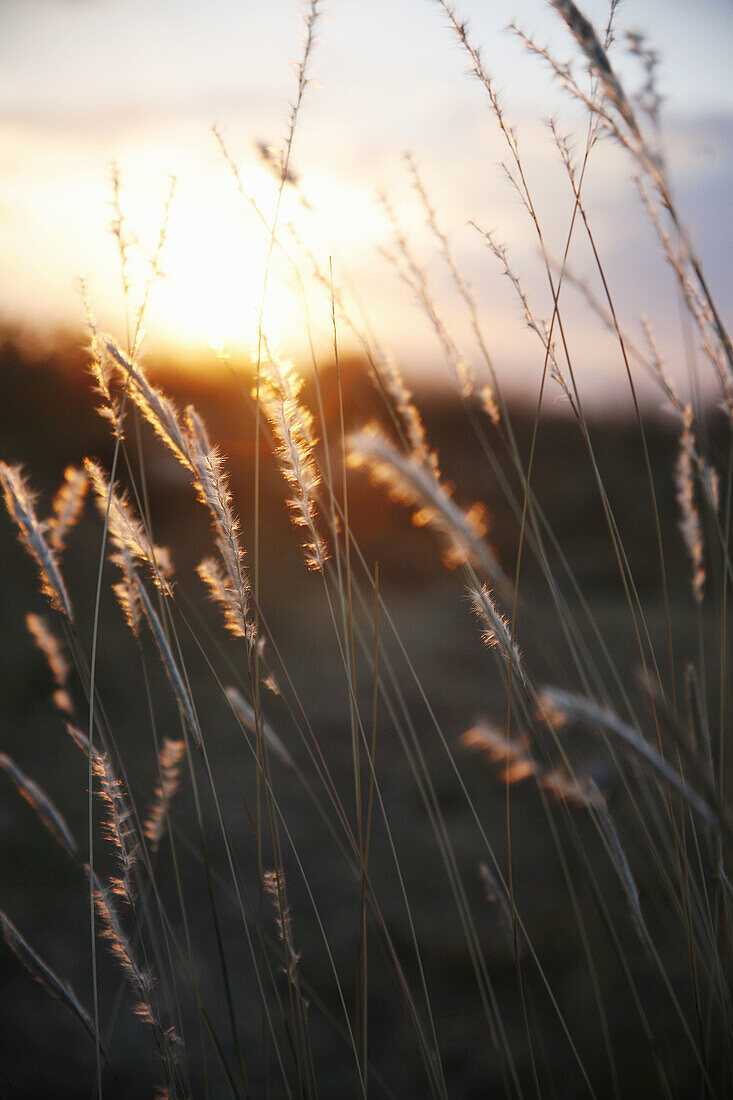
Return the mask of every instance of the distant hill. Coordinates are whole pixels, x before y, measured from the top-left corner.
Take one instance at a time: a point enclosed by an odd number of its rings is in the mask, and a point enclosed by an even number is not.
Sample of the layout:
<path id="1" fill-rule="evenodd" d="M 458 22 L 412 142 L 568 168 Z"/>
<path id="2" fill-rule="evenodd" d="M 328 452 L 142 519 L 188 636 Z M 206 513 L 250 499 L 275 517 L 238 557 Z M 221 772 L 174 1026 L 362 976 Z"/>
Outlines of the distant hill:
<path id="1" fill-rule="evenodd" d="M 55 347 L 35 348 L 15 333 L 0 336 L 0 459 L 26 464 L 35 485 L 51 493 L 64 467 L 90 454 L 109 462 L 113 442 L 109 425 L 95 413 L 96 398 L 82 341 L 62 340 Z M 554 409 L 541 419 L 532 485 L 559 541 L 581 575 L 591 575 L 596 583 L 615 576 L 615 564 L 585 442 L 573 418 Z M 478 439 L 457 394 L 426 389 L 414 398 L 424 417 L 430 444 L 438 450 L 443 477 L 455 485 L 455 501 L 465 506 L 481 499 L 491 518 L 490 538 L 507 566 L 513 559 L 519 526 L 501 484 L 503 478 L 521 503 L 520 485 L 498 428 L 476 409 L 471 410 L 482 439 Z M 207 421 L 211 437 L 227 456 L 238 508 L 244 517 L 252 506 L 254 423 L 250 378 L 233 365 L 230 373 L 198 378 L 191 371 L 175 374 L 168 363 L 148 363 L 149 374 L 182 406 L 192 402 Z M 634 421 L 595 416 L 590 426 L 594 454 L 639 584 L 654 583 L 658 570 L 646 472 L 638 427 Z M 374 489 L 363 474 L 351 475 L 351 518 L 356 534 L 369 556 L 390 564 L 405 584 L 421 574 L 421 561 L 435 557 L 421 552 L 429 535 L 413 529 L 403 507 L 386 504 L 382 489 Z M 645 425 L 667 553 L 674 569 L 686 569 L 678 539 L 673 474 L 679 431 L 672 418 L 649 417 Z M 391 423 L 383 398 L 363 363 L 352 361 L 341 366 L 342 391 L 347 432 L 377 418 L 389 432 Z M 181 469 L 144 425 L 141 433 L 151 493 L 160 509 L 191 495 Z M 278 532 L 288 527 L 281 477 L 263 443 L 262 506 Z M 339 396 L 332 364 L 320 371 L 320 388 L 329 439 L 337 452 L 339 435 Z M 533 411 L 515 403 L 509 411 L 518 449 L 526 466 L 532 439 Z M 705 441 L 720 471 L 727 467 L 727 439 L 722 417 L 710 412 Z M 306 378 L 303 398 L 316 415 L 320 405 L 313 375 Z M 384 524 L 385 508 L 389 508 L 389 532 Z M 526 568 L 533 574 L 530 556 Z"/>

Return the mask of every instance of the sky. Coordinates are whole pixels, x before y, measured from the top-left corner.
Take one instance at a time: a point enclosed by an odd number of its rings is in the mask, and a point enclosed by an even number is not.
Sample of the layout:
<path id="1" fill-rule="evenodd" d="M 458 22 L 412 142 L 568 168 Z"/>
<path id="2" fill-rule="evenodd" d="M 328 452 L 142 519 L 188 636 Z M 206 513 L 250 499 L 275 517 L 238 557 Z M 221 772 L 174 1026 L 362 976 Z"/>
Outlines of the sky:
<path id="1" fill-rule="evenodd" d="M 165 276 L 152 289 L 144 323 L 150 350 L 168 348 L 188 369 L 215 370 L 217 350 L 246 359 L 255 345 L 269 237 L 248 199 L 271 221 L 278 189 L 256 143 L 282 146 L 304 32 L 299 0 L 2 0 L 0 27 L 0 318 L 43 330 L 83 326 L 82 278 L 101 325 L 124 339 L 125 313 L 116 243 L 111 233 L 111 165 L 118 165 L 126 236 L 131 240 L 132 313 L 145 281 L 172 175 L 177 180 L 162 263 Z M 524 323 L 517 297 L 472 221 L 504 243 L 537 317 L 548 317 L 552 306 L 533 228 L 501 166 L 507 152 L 480 85 L 467 74 L 467 60 L 434 0 L 324 0 L 291 160 L 299 187 L 286 189 L 277 225 L 288 259 L 276 249 L 268 282 L 263 325 L 273 345 L 299 360 L 311 333 L 318 355 L 330 355 L 330 293 L 312 275 L 313 265 L 332 276 L 350 318 L 395 357 L 409 377 L 446 376 L 440 341 L 393 264 L 394 232 L 379 196 L 387 196 L 463 358 L 481 369 L 468 318 L 429 233 L 403 157 L 411 153 L 464 276 L 474 288 L 487 344 L 509 390 L 536 383 L 542 349 Z M 666 148 L 677 199 L 725 316 L 731 317 L 733 150 L 733 4 L 725 0 L 627 0 L 618 7 L 613 57 L 630 89 L 640 85 L 640 69 L 624 48 L 623 31 L 642 31 L 658 53 Z M 577 48 L 545 0 L 464 0 L 456 9 L 466 19 L 515 131 L 551 258 L 560 260 L 572 210 L 572 193 L 546 124 L 550 114 L 580 147 L 584 121 L 536 58 L 505 28 L 513 20 L 561 59 L 577 58 Z M 650 318 L 673 371 L 683 371 L 678 298 L 632 184 L 630 160 L 607 141 L 593 150 L 584 190 L 586 206 L 619 312 L 636 335 L 642 313 Z M 572 318 L 573 354 L 590 393 L 603 397 L 618 382 L 618 353 L 571 287 L 565 305 Z M 587 242 L 577 230 L 570 253 L 570 270 L 599 288 Z M 242 197 L 210 126 L 218 126 L 247 193 Z M 584 0 L 583 10 L 599 29 L 608 17 L 607 0 Z M 358 346 L 346 323 L 340 321 L 339 341 L 347 351 Z"/>

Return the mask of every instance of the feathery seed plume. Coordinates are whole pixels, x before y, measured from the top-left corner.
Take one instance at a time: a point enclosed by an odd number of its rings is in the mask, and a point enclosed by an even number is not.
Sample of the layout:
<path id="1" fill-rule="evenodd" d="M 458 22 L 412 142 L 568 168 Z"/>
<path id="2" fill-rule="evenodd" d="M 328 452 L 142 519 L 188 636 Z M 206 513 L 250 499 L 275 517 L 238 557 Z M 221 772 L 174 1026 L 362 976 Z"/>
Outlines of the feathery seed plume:
<path id="1" fill-rule="evenodd" d="M 256 734 L 257 728 L 254 711 L 251 705 L 241 694 L 236 687 L 231 686 L 226 689 L 226 696 L 237 717 L 247 729 Z M 279 737 L 265 719 L 260 717 L 260 730 L 265 741 L 282 762 L 291 768 L 295 766 L 292 758 Z"/>
<path id="2" fill-rule="evenodd" d="M 0 461 L 0 479 L 8 512 L 17 525 L 21 542 L 38 566 L 42 590 L 54 609 L 63 612 L 69 620 L 73 620 L 72 608 L 58 563 L 56 553 L 47 538 L 47 524 L 38 520 L 35 508 L 35 496 L 19 465 L 12 466 Z"/>
<path id="3" fill-rule="evenodd" d="M 197 567 L 197 572 L 201 580 L 207 586 L 211 599 L 219 605 L 224 615 L 225 625 L 234 636 L 251 639 L 252 625 L 250 621 L 245 621 L 243 616 L 240 602 L 238 598 L 238 590 L 234 588 L 226 572 L 214 558 L 209 557 L 202 560 Z"/>
<path id="4" fill-rule="evenodd" d="M 275 870 L 263 872 L 263 886 L 271 899 L 277 915 L 277 925 L 279 937 L 285 948 L 287 962 L 286 971 L 289 981 L 295 982 L 297 966 L 301 955 L 295 950 L 292 931 L 291 914 L 287 898 L 285 877 L 282 867 Z"/>
<path id="5" fill-rule="evenodd" d="M 599 78 L 606 94 L 626 123 L 632 134 L 641 145 L 642 139 L 634 113 L 622 87 L 612 68 L 606 51 L 600 41 L 592 25 L 571 0 L 551 0 L 552 6 L 559 12 L 581 49 L 585 53 L 592 70 Z"/>
<path id="6" fill-rule="evenodd" d="M 65 470 L 63 482 L 53 501 L 53 514 L 48 523 L 49 529 L 49 543 L 56 552 L 64 551 L 67 533 L 76 523 L 80 517 L 88 484 L 87 476 L 84 470 L 70 466 Z"/>
<path id="7" fill-rule="evenodd" d="M 131 942 L 125 930 L 116 903 L 114 894 L 94 875 L 93 884 L 93 898 L 101 926 L 100 935 L 107 941 L 110 952 L 126 976 L 136 999 L 135 1011 L 139 1019 L 150 1027 L 154 1034 L 159 1053 L 172 1062 L 177 1061 L 180 1051 L 180 1038 L 173 1027 L 165 1028 L 156 1008 L 153 994 L 154 982 L 152 974 L 138 962 Z"/>
<path id="8" fill-rule="evenodd" d="M 385 355 L 383 359 L 381 373 L 384 388 L 393 400 L 397 411 L 403 424 L 412 455 L 419 464 L 432 468 L 435 478 L 440 477 L 437 454 L 428 447 L 425 430 L 420 413 L 414 403 L 412 394 L 405 384 L 398 366 L 391 356 Z"/>
<path id="9" fill-rule="evenodd" d="M 564 768 L 559 767 L 543 774 L 540 781 L 542 786 L 554 800 L 581 808 L 591 807 L 598 808 L 605 806 L 605 799 L 595 783 L 590 777 L 581 775 L 573 776 Z"/>
<path id="10" fill-rule="evenodd" d="M 531 759 L 519 759 L 514 762 L 507 765 L 501 772 L 499 777 L 502 782 L 510 784 L 517 783 L 529 778 L 537 773 L 537 766 Z"/>
<path id="11" fill-rule="evenodd" d="M 69 715 L 73 714 L 74 706 L 70 693 L 64 689 L 58 689 L 53 692 L 51 697 L 53 702 L 57 709 Z"/>
<path id="12" fill-rule="evenodd" d="M 147 419 L 192 477 L 198 497 L 209 511 L 224 569 L 225 579 L 207 563 L 201 574 L 216 600 L 224 606 L 227 625 L 234 633 L 253 642 L 253 628 L 249 613 L 249 588 L 244 565 L 244 553 L 239 540 L 239 523 L 232 509 L 232 503 L 222 459 L 210 442 L 203 422 L 191 405 L 187 408 L 183 423 L 175 406 L 160 389 L 150 384 L 139 364 L 134 364 L 109 340 L 108 349 L 125 376 L 133 381 L 132 396 Z M 118 596 L 126 600 L 130 616 L 134 618 L 137 600 L 129 575 Z"/>
<path id="13" fill-rule="evenodd" d="M 97 412 L 110 423 L 114 434 L 124 438 L 122 430 L 122 403 L 118 394 L 112 390 L 116 371 L 115 361 L 109 350 L 109 341 L 99 334 L 86 292 L 86 286 L 82 284 L 84 298 L 90 335 L 90 343 L 88 349 L 90 357 L 90 370 L 95 382 L 94 388 L 103 400 L 97 408 Z"/>
<path id="14" fill-rule="evenodd" d="M 85 459 L 85 468 L 90 478 L 97 500 L 98 509 L 103 520 L 107 519 L 110 538 L 117 551 L 115 560 L 127 576 L 130 568 L 129 557 L 147 566 L 154 583 L 166 595 L 172 594 L 169 580 L 173 571 L 169 551 L 165 548 L 152 546 L 146 534 L 143 525 L 135 513 L 126 493 L 110 486 L 104 472 L 99 464 L 90 459 Z"/>
<path id="15" fill-rule="evenodd" d="M 50 630 L 47 619 L 43 616 L 29 612 L 26 616 L 26 626 L 36 645 L 44 656 L 58 688 L 62 689 L 66 687 L 71 668 L 62 643 Z"/>
<path id="16" fill-rule="evenodd" d="M 113 586 L 113 590 L 117 598 L 126 620 L 134 636 L 138 638 L 142 614 L 142 607 L 140 597 L 135 583 L 136 569 L 132 556 L 125 548 L 112 555 L 112 561 L 119 566 L 122 572 L 122 579 Z"/>
<path id="17" fill-rule="evenodd" d="M 480 722 L 464 732 L 461 736 L 461 741 L 464 747 L 484 751 L 492 762 L 512 763 L 528 759 L 528 748 L 526 738 L 508 738 L 495 727 L 485 722 Z"/>
<path id="18" fill-rule="evenodd" d="M 95 876 L 93 890 L 94 901 L 101 926 L 100 934 L 107 941 L 111 954 L 120 965 L 132 988 L 136 998 L 136 1015 L 155 1030 L 164 1030 L 156 1020 L 152 1007 L 152 980 L 148 972 L 140 966 L 136 959 L 116 906 L 113 893 Z"/>
<path id="19" fill-rule="evenodd" d="M 132 905 L 134 900 L 134 885 L 132 879 L 132 870 L 137 861 L 138 849 L 138 841 L 132 826 L 132 813 L 127 792 L 121 779 L 116 776 L 110 758 L 106 752 L 96 752 L 92 758 L 92 770 L 98 782 L 98 794 L 105 808 L 104 833 L 109 842 L 120 865 L 122 877 L 111 881 L 113 891 Z"/>
<path id="20" fill-rule="evenodd" d="M 224 609 L 227 626 L 235 635 L 246 638 L 251 645 L 254 641 L 254 629 L 249 606 L 249 584 L 244 565 L 244 551 L 241 546 L 239 521 L 233 511 L 231 495 L 222 459 L 217 449 L 210 442 L 203 422 L 194 408 L 190 405 L 186 410 L 185 417 L 189 452 L 195 487 L 200 500 L 209 512 L 224 572 L 209 558 L 200 564 L 198 572 L 214 598 Z"/>
<path id="21" fill-rule="evenodd" d="M 469 589 L 476 616 L 484 626 L 482 636 L 485 643 L 489 648 L 497 649 L 508 666 L 517 672 L 523 684 L 527 687 L 527 679 L 518 647 L 512 636 L 511 628 L 507 619 L 498 611 L 492 594 L 485 584 L 481 589 Z"/>
<path id="22" fill-rule="evenodd" d="M 467 730 L 461 735 L 461 741 L 465 747 L 484 752 L 492 763 L 502 763 L 503 767 L 499 776 L 502 781 L 510 784 L 521 781 L 537 774 L 538 767 L 530 755 L 526 738 L 522 737 L 511 739 L 504 736 L 499 730 L 485 722 L 481 722 Z"/>
<path id="23" fill-rule="evenodd" d="M 89 1015 L 83 1007 L 70 984 L 59 978 L 56 974 L 27 942 L 4 912 L 0 911 L 0 926 L 7 944 L 30 973 L 43 987 L 46 991 L 68 1009 L 80 1022 L 93 1042 L 97 1042 L 95 1030 Z"/>
<path id="24" fill-rule="evenodd" d="M 157 850 L 164 832 L 167 813 L 171 802 L 179 786 L 180 767 L 185 751 L 185 742 L 181 740 L 173 740 L 166 737 L 161 747 L 159 755 L 159 769 L 160 775 L 149 811 L 144 823 L 144 833 L 149 842 L 153 853 Z"/>
<path id="25" fill-rule="evenodd" d="M 72 859 L 78 859 L 78 848 L 70 829 L 63 816 L 49 797 L 37 783 L 24 774 L 15 762 L 6 753 L 0 753 L 0 766 L 14 782 L 19 792 L 35 811 L 42 822 L 51 834 Z"/>
<path id="26" fill-rule="evenodd" d="M 386 486 L 392 498 L 415 509 L 412 521 L 418 526 L 430 526 L 442 536 L 444 543 L 444 562 L 450 568 L 467 561 L 492 578 L 497 587 L 508 588 L 508 582 L 483 539 L 487 529 L 485 508 L 477 503 L 465 512 L 452 501 L 450 488 L 436 478 L 433 465 L 419 462 L 414 455 L 405 455 L 398 451 L 377 426 L 371 426 L 347 439 L 349 465 L 355 468 L 365 467 L 374 483 Z"/>
<path id="27" fill-rule="evenodd" d="M 479 722 L 461 735 L 461 742 L 466 747 L 484 752 L 491 762 L 505 765 L 499 777 L 504 782 L 515 783 L 535 775 L 541 787 L 556 801 L 583 808 L 606 806 L 605 799 L 590 776 L 572 775 L 562 766 L 551 770 L 542 769 L 531 757 L 526 737 L 508 738 L 500 731 L 486 722 Z"/>
<path id="28" fill-rule="evenodd" d="M 704 596 L 706 572 L 703 555 L 703 538 L 699 512 L 695 498 L 694 472 L 695 440 L 691 425 L 692 421 L 692 413 L 688 406 L 685 412 L 685 422 L 680 441 L 680 448 L 675 467 L 676 496 L 680 512 L 679 526 L 692 566 L 692 586 L 694 599 L 701 604 Z"/>
<path id="29" fill-rule="evenodd" d="M 482 409 L 489 417 L 493 424 L 499 424 L 501 416 L 493 391 L 489 385 L 484 385 L 479 392 L 479 398 Z"/>
<path id="30" fill-rule="evenodd" d="M 549 716 L 554 725 L 570 722 L 576 722 L 587 726 L 592 730 L 606 733 L 625 746 L 654 775 L 679 794 L 702 819 L 716 831 L 720 831 L 721 825 L 716 813 L 711 807 L 663 757 L 635 730 L 626 724 L 610 709 L 599 705 L 591 700 L 555 687 L 544 687 L 540 693 L 539 714 L 544 718 Z"/>
<path id="31" fill-rule="evenodd" d="M 175 405 L 162 391 L 149 382 L 140 364 L 131 362 L 112 339 L 107 338 L 105 344 L 106 350 L 120 369 L 124 380 L 130 379 L 132 384 L 130 390 L 131 395 L 140 410 L 159 436 L 171 449 L 184 466 L 191 468 L 188 452 L 188 444 L 181 428 L 179 415 Z"/>
<path id="32" fill-rule="evenodd" d="M 294 492 L 288 501 L 295 524 L 306 528 L 309 536 L 304 547 L 308 567 L 322 571 L 328 554 L 325 542 L 317 530 L 316 519 L 317 512 L 315 494 L 321 479 L 313 455 L 314 443 L 312 414 L 299 400 L 303 382 L 289 362 L 279 362 L 272 357 L 262 364 L 259 395 L 261 404 L 277 441 L 277 456 L 281 471 Z"/>

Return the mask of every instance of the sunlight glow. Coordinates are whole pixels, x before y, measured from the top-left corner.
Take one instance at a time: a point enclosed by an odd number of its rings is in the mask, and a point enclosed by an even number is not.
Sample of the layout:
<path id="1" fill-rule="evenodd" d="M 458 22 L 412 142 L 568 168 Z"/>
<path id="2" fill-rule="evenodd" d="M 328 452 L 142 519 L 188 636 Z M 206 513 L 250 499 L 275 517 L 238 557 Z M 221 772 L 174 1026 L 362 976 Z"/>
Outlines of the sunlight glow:
<path id="1" fill-rule="evenodd" d="M 164 275 L 151 296 L 147 327 L 155 339 L 191 349 L 207 343 L 221 360 L 232 351 L 250 356 L 256 354 L 265 270 L 269 246 L 269 232 L 252 204 L 239 193 L 225 163 L 179 180 L 164 249 L 162 266 Z M 313 274 L 314 263 L 325 276 L 331 260 L 343 276 L 342 249 L 358 270 L 360 261 L 371 263 L 375 245 L 386 232 L 373 195 L 362 186 L 321 175 L 304 179 L 297 194 L 286 187 L 278 221 L 278 241 L 270 260 L 262 327 L 269 341 L 291 352 L 305 346 L 308 325 L 315 348 L 322 353 L 331 343 L 329 291 Z M 243 168 L 243 183 L 262 215 L 269 221 L 276 201 L 277 183 L 263 165 L 251 162 Z M 147 191 L 136 191 L 133 179 L 125 209 L 131 225 L 145 225 L 148 243 L 156 237 L 152 211 L 160 218 L 161 200 Z M 143 284 L 146 274 L 141 266 L 138 280 Z"/>
<path id="2" fill-rule="evenodd" d="M 185 126 L 165 138 L 157 132 L 135 135 L 120 147 L 117 157 L 130 289 L 129 314 L 134 318 L 148 280 L 172 175 L 177 181 L 161 263 L 162 276 L 151 290 L 144 321 L 148 347 L 198 355 L 208 344 L 220 359 L 230 352 L 249 358 L 256 350 L 270 224 L 276 204 L 277 182 L 252 145 L 239 162 L 244 195 L 207 130 Z M 8 134 L 18 155 L 17 169 L 6 178 L 0 238 L 8 264 L 0 276 L 0 301 L 20 316 L 42 297 L 47 319 L 80 328 L 85 321 L 78 286 L 83 277 L 101 325 L 122 338 L 124 334 L 124 309 L 118 245 L 109 230 L 114 217 L 109 165 L 92 146 L 81 152 L 58 142 L 52 150 L 23 130 Z M 263 323 L 267 336 L 291 356 L 306 347 L 308 323 L 318 354 L 331 348 L 329 291 L 313 277 L 313 264 L 327 274 L 331 257 L 336 271 L 358 283 L 374 261 L 374 250 L 386 237 L 372 190 L 364 185 L 318 171 L 303 174 L 299 193 L 286 186 L 279 214 L 279 237 L 289 259 L 276 246 L 270 262 Z M 36 259 L 42 253 L 46 261 L 40 271 Z"/>
<path id="3" fill-rule="evenodd" d="M 264 266 L 262 241 L 254 234 L 233 241 L 216 209 L 178 210 L 178 223 L 172 229 L 164 258 L 165 279 L 157 289 L 155 297 L 155 317 L 162 334 L 179 343 L 196 343 L 204 340 L 216 350 L 233 346 L 250 352 L 256 348 Z M 274 276 L 268 284 L 264 321 L 268 332 L 281 339 L 300 323 L 300 308 L 294 294 L 287 285 Z"/>

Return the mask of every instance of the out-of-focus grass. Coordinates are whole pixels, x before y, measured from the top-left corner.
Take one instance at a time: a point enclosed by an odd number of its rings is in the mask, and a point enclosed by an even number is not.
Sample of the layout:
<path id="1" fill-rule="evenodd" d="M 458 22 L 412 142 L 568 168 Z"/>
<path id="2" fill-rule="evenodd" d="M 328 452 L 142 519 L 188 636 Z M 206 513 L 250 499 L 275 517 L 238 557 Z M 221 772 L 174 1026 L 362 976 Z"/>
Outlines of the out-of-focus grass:
<path id="1" fill-rule="evenodd" d="M 380 560 L 383 591 L 445 734 L 459 756 L 468 793 L 497 852 L 505 845 L 504 800 L 496 766 L 459 748 L 459 735 L 479 717 L 501 713 L 504 689 L 489 670 L 458 574 L 444 571 L 430 536 L 412 526 L 399 505 L 375 504 L 372 488 L 353 479 L 350 521 L 368 561 Z M 418 939 L 424 950 L 453 1095 L 478 1095 L 501 1084 L 489 1048 L 476 1043 L 476 987 L 413 776 L 392 734 L 379 734 L 378 753 L 381 788 L 398 841 Z M 343 675 L 316 579 L 303 570 L 298 539 L 283 507 L 279 478 L 269 457 L 263 455 L 262 607 L 341 790 L 349 789 L 352 761 L 344 714 Z M 51 679 L 42 656 L 23 635 L 27 609 L 42 609 L 34 570 L 3 524 L 2 545 L 8 583 L 3 587 L 2 678 L 3 747 L 52 795 L 79 837 L 84 835 L 86 765 L 50 701 Z M 0 424 L 3 454 L 33 466 L 37 484 L 52 493 L 58 469 L 91 453 L 109 462 L 112 441 L 94 413 L 80 352 L 67 345 L 45 359 L 5 342 L 2 363 L 8 394 Z M 568 927 L 568 906 L 556 855 L 535 788 L 523 782 L 511 796 L 515 899 L 590 1070 L 597 1072 L 604 1059 L 577 935 Z M 4 903 L 41 953 L 59 960 L 77 989 L 89 987 L 82 875 L 71 867 L 3 778 Z M 592 488 L 571 423 L 559 417 L 545 427 L 535 473 L 535 488 L 589 597 L 601 631 L 629 685 L 638 668 Z M 76 1081 L 93 1075 L 93 1053 L 60 1009 L 8 957 L 3 962 L 5 996 L 18 1006 L 2 1031 L 3 1061 L 16 1088 L 29 1095 L 52 1087 L 58 1096 L 78 1096 Z M 437 741 L 422 699 L 397 657 L 406 703 L 424 748 L 459 867 L 478 917 L 480 940 L 511 1034 L 521 1035 L 511 934 L 485 899 L 478 869 L 485 853 L 461 789 Z M 329 940 L 349 996 L 353 996 L 353 894 L 332 838 L 297 782 L 274 762 L 278 791 L 294 835 L 300 837 L 311 890 L 323 900 Z M 144 694 L 129 690 L 137 675 L 135 651 L 116 605 L 103 603 L 98 682 L 137 789 L 151 791 L 155 781 Z M 240 736 L 191 645 L 186 645 L 202 727 L 216 731 L 209 750 L 233 845 L 242 855 L 242 876 L 256 875 L 248 811 L 254 797 L 252 770 L 243 764 Z M 647 606 L 652 639 L 662 645 L 665 626 L 648 539 L 638 529 L 633 487 L 639 444 L 631 422 L 593 423 L 600 464 Z M 175 547 L 180 599 L 201 604 L 193 569 L 207 545 L 207 529 L 184 478 L 144 427 L 148 493 L 158 541 Z M 512 560 L 518 529 L 460 427 L 462 410 L 443 395 L 425 394 L 420 399 L 431 439 L 440 449 L 443 468 L 469 501 L 481 497 L 494 513 L 492 534 L 502 559 Z M 646 1047 L 629 1015 L 627 990 L 580 865 L 572 865 L 609 1015 L 613 1045 L 624 1052 L 622 1082 L 637 1089 L 648 1073 Z M 419 1061 L 399 1053 L 410 1033 L 377 950 L 370 956 L 370 1054 L 392 1087 L 412 1095 L 421 1090 Z M 222 447 L 231 455 L 232 488 L 244 516 L 252 503 L 252 456 L 246 452 L 249 410 L 234 406 L 227 380 L 205 385 L 168 376 L 164 386 L 193 402 L 221 432 Z M 145 1033 L 122 1012 L 113 1038 L 118 1079 L 109 1079 L 109 1095 L 142 1094 L 152 1086 L 152 1060 L 139 1056 Z M 584 1091 L 543 990 L 531 984 L 533 1021 L 544 1037 L 547 1079 L 569 1096 Z M 65 566 L 81 623 L 92 613 L 89 583 L 99 552 L 100 526 L 88 512 L 82 519 Z M 624 898 L 589 822 L 578 816 L 577 824 L 629 953 L 644 969 L 644 953 L 629 926 Z M 553 677 L 563 645 L 535 570 L 528 568 L 524 596 L 547 633 L 528 654 L 539 677 Z M 370 867 L 398 946 L 409 955 L 409 935 L 383 833 L 376 827 Z M 324 1095 L 337 1095 L 344 1082 L 344 1047 L 313 1006 L 312 1021 L 316 1058 Z M 660 494 L 664 528 L 674 532 L 676 522 L 671 474 L 676 440 L 662 420 L 649 428 L 652 461 L 667 489 Z M 304 976 L 316 975 L 323 947 L 304 913 L 309 903 L 296 878 L 289 886 Z M 666 909 L 655 905 L 655 876 L 634 863 L 648 921 L 658 934 L 672 975 L 678 967 L 679 939 L 666 937 Z M 675 1015 L 659 1006 L 654 1027 L 680 1082 L 693 1081 L 696 1073 L 679 1046 Z M 205 898 L 194 890 L 187 914 L 202 958 L 210 958 Z M 175 729 L 176 709 L 163 675 L 151 660 L 148 672 L 160 702 L 159 727 Z M 585 740 L 583 752 L 589 768 L 614 799 L 615 775 L 602 751 Z M 347 416 L 360 420 L 374 397 L 358 380 L 358 363 L 344 373 L 355 378 L 346 400 Z M 235 973 L 246 972 L 232 909 L 222 903 L 223 928 Z M 688 600 L 675 604 L 676 642 L 683 647 L 696 625 Z M 102 959 L 103 1008 L 108 1011 L 120 982 L 114 969 Z M 250 1009 L 239 1018 L 246 1048 L 258 1043 L 259 1013 Z M 531 413 L 512 410 L 520 448 L 529 444 Z M 685 557 L 670 546 L 670 574 L 684 585 Z M 177 794 L 176 821 L 191 819 L 190 792 Z M 174 889 L 166 858 L 156 865 L 161 893 Z M 25 416 L 40 389 L 48 396 L 33 427 Z M 632 823 L 619 807 L 619 826 L 634 858 Z M 219 638 L 217 615 L 204 608 L 200 628 Z M 235 646 L 216 640 L 226 661 L 237 662 Z M 278 699 L 267 703 L 271 720 L 287 716 Z M 328 980 L 317 992 L 334 1007 L 335 990 Z M 530 1073 L 521 1042 L 516 1038 L 520 1073 Z M 37 1060 L 39 1021 L 43 1021 L 44 1060 Z M 200 1067 L 193 1072 L 194 1095 L 201 1089 Z M 369 683 L 360 682 L 360 699 L 369 698 Z M 100 853 L 100 871 L 113 865 Z M 712 643 L 714 623 L 704 623 Z"/>

